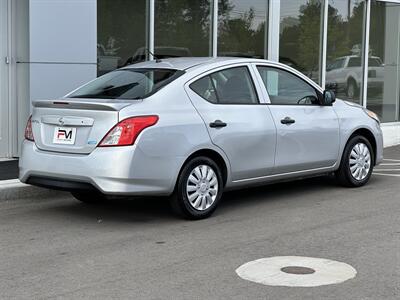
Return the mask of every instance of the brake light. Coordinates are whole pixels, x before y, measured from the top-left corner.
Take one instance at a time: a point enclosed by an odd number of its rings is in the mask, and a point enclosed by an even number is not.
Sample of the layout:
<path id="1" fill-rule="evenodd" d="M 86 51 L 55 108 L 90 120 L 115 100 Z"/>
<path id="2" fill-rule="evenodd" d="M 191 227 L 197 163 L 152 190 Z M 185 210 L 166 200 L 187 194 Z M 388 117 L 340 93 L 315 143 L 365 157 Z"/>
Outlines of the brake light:
<path id="1" fill-rule="evenodd" d="M 34 137 L 32 127 L 32 116 L 30 116 L 27 122 L 27 124 L 25 130 L 25 139 L 29 140 L 30 141 L 34 141 Z"/>
<path id="2" fill-rule="evenodd" d="M 144 129 L 154 125 L 158 122 L 159 118 L 158 116 L 140 116 L 126 119 L 120 122 L 111 129 L 106 135 L 100 143 L 99 147 L 125 146 L 133 145 L 135 142 L 138 136 Z"/>

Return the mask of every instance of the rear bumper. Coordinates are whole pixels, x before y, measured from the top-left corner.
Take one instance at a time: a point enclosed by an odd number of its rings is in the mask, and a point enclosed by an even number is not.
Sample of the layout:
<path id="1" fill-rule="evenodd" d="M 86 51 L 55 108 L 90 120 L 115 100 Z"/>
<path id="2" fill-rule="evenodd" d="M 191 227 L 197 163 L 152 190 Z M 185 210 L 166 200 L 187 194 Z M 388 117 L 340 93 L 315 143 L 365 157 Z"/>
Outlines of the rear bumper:
<path id="1" fill-rule="evenodd" d="M 87 192 L 98 192 L 98 189 L 90 183 L 60 179 L 48 177 L 36 176 L 30 176 L 26 183 L 31 185 L 58 190 L 66 191 Z"/>
<path id="2" fill-rule="evenodd" d="M 37 148 L 34 142 L 24 141 L 22 148 L 22 153 L 19 164 L 19 179 L 23 182 L 55 189 L 70 190 L 92 188 L 104 194 L 113 195 L 133 195 L 137 196 L 156 195 L 170 195 L 173 191 L 180 167 L 181 159 L 175 159 L 163 157 L 153 157 L 146 154 L 138 146 L 105 148 L 97 148 L 89 155 L 68 154 L 43 151 Z"/>

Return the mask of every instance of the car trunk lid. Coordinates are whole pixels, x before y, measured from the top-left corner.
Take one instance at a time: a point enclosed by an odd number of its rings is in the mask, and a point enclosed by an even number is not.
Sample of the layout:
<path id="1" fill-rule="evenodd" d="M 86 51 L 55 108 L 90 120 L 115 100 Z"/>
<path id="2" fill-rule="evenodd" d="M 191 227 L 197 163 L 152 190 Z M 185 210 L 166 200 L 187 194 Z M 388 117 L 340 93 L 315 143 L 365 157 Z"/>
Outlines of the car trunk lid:
<path id="1" fill-rule="evenodd" d="M 36 145 L 41 150 L 65 153 L 84 154 L 88 154 L 92 152 L 111 128 L 119 122 L 119 111 L 124 108 L 130 105 L 140 103 L 140 100 L 119 100 L 97 99 L 64 99 L 62 100 L 39 100 L 33 102 L 32 127 Z"/>

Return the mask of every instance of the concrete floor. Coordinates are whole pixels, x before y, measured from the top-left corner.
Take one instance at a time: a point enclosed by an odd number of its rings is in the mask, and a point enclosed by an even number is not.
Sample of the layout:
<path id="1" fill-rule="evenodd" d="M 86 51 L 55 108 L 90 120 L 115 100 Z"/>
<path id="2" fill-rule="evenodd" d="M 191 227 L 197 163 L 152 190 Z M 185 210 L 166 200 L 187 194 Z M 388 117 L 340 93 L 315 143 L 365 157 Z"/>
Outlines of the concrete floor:
<path id="1" fill-rule="evenodd" d="M 338 299 L 400 299 L 400 177 L 395 176 L 399 171 L 386 171 L 384 175 L 374 175 L 368 185 L 359 189 L 348 189 L 337 186 L 327 178 L 319 178 L 228 193 L 214 216 L 207 220 L 192 222 L 177 219 L 171 214 L 164 199 L 110 202 L 95 206 L 83 205 L 67 195 L 54 199 L 30 199 L 0 202 L 0 299 L 39 299 L 54 298 L 77 299 Z M 320 257 L 347 262 L 358 271 L 356 278 L 341 284 L 314 288 L 269 287 L 242 280 L 235 274 L 235 269 L 244 263 L 259 258 L 284 255 Z M 400 147 L 385 150 L 385 158 L 400 160 Z M 400 165 L 378 167 L 389 169 L 400 169 Z"/>

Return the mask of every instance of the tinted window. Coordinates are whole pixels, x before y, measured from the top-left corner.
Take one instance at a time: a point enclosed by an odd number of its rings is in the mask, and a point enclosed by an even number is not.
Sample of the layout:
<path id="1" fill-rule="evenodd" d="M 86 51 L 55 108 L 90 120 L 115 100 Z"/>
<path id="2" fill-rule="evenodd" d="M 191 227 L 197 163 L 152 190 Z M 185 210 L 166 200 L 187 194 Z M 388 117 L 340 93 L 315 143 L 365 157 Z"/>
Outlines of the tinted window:
<path id="1" fill-rule="evenodd" d="M 146 29 L 148 9 L 147 0 L 136 0 L 132 1 L 128 0 L 98 0 L 93 2 L 97 3 L 97 43 L 98 77 L 118 68 L 146 59 L 147 53 L 145 50 L 148 46 L 146 44 Z M 76 3 L 81 2 L 85 3 L 86 1 L 74 1 Z M 63 1 L 70 4 L 72 1 Z"/>
<path id="2" fill-rule="evenodd" d="M 155 9 L 154 28 L 154 40 L 155 44 L 154 51 L 157 58 L 176 57 L 208 56 L 212 56 L 211 38 L 212 10 L 213 4 L 211 0 L 203 0 L 199 1 L 187 0 L 154 0 Z M 128 2 L 135 2 L 139 0 L 124 0 Z"/>
<path id="3" fill-rule="evenodd" d="M 319 104 L 319 99 L 316 90 L 310 85 L 295 75 L 286 71 L 274 68 L 266 67 L 258 67 L 261 76 L 268 92 L 272 104 L 291 104 L 308 105 Z"/>
<path id="4" fill-rule="evenodd" d="M 279 31 L 279 61 L 283 63 L 287 61 L 292 61 L 290 65 L 315 81 L 320 83 L 320 62 L 322 57 L 321 48 L 321 38 L 323 34 L 322 29 L 324 10 L 324 0 L 295 0 L 265 1 L 262 2 L 276 2 L 280 3 L 280 10 L 269 12 L 274 15 L 278 13 L 280 22 Z M 259 12 L 257 10 L 253 13 L 258 20 Z"/>
<path id="5" fill-rule="evenodd" d="M 377 67 L 382 66 L 382 62 L 380 58 L 370 58 L 369 61 L 369 67 Z"/>
<path id="6" fill-rule="evenodd" d="M 212 103 L 217 103 L 217 98 L 215 90 L 210 76 L 206 76 L 190 85 L 191 89 L 204 99 Z"/>
<path id="7" fill-rule="evenodd" d="M 123 69 L 111 72 L 91 82 L 69 95 L 72 98 L 89 98 L 112 99 L 141 99 L 146 98 L 174 80 L 185 72 L 182 71 L 167 69 Z"/>
<path id="8" fill-rule="evenodd" d="M 343 68 L 345 61 L 345 59 L 338 59 L 335 61 L 327 67 L 327 71 L 330 71 L 331 70 Z"/>
<path id="9" fill-rule="evenodd" d="M 361 57 L 356 57 L 358 58 L 350 58 L 348 65 L 348 67 L 361 67 Z"/>
<path id="10" fill-rule="evenodd" d="M 267 49 L 266 44 L 268 28 L 268 0 L 213 0 L 218 2 L 218 56 L 248 57 L 261 58 L 265 58 Z M 197 5 L 204 2 L 204 0 L 200 1 L 194 1 Z"/>
<path id="11" fill-rule="evenodd" d="M 196 93 L 208 101 L 213 103 L 224 104 L 254 104 L 258 103 L 258 99 L 254 87 L 252 79 L 247 67 L 236 67 L 217 72 L 216 72 L 197 81 L 190 86 Z"/>
<path id="12" fill-rule="evenodd" d="M 348 66 L 351 67 L 361 67 L 361 57 L 356 57 L 358 58 L 350 58 Z M 382 64 L 381 60 L 378 58 L 369 58 L 368 63 L 369 63 L 369 67 L 374 67 L 381 66 Z"/>

